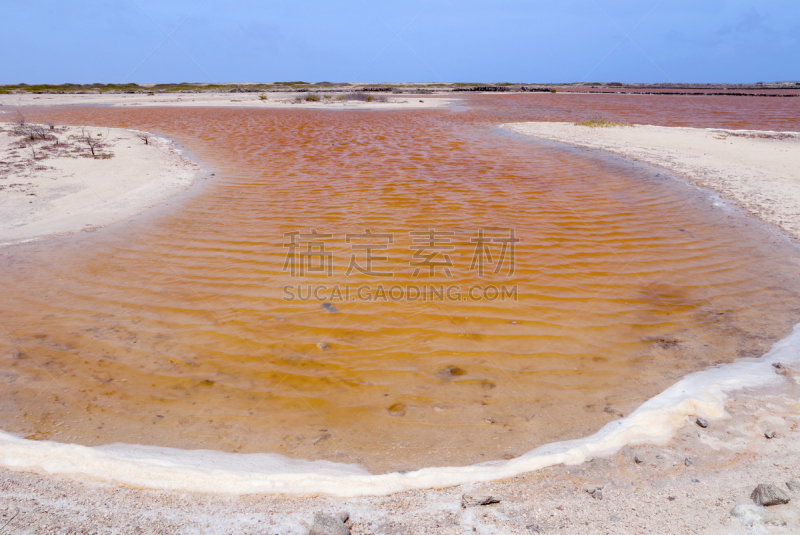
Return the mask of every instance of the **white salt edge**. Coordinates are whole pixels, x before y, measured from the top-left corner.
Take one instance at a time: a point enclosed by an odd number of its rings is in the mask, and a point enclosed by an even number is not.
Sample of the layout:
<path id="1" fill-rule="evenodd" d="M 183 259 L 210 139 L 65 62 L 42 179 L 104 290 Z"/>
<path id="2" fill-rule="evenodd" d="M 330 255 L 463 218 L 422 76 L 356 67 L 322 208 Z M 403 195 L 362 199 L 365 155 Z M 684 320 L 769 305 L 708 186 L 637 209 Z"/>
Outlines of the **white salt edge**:
<path id="1" fill-rule="evenodd" d="M 237 454 L 206 450 L 185 450 L 139 445 L 117 444 L 93 447 L 47 441 L 32 441 L 0 431 L 0 466 L 10 469 L 96 480 L 139 488 L 222 494 L 280 493 L 285 494 L 322 494 L 339 497 L 383 495 L 414 489 L 437 488 L 508 478 L 557 464 L 578 464 L 594 457 L 609 456 L 628 444 L 664 444 L 693 417 L 700 416 L 712 421 L 726 417 L 724 406 L 730 392 L 741 389 L 776 385 L 784 380 L 772 367 L 772 363 L 794 364 L 800 362 L 800 323 L 790 335 L 774 344 L 768 353 L 758 359 L 746 358 L 691 374 L 643 404 L 627 417 L 609 423 L 593 435 L 581 439 L 547 444 L 512 460 L 491 462 L 462 467 L 432 467 L 411 472 L 374 475 L 357 465 L 318 461 L 295 460 L 276 454 Z"/>

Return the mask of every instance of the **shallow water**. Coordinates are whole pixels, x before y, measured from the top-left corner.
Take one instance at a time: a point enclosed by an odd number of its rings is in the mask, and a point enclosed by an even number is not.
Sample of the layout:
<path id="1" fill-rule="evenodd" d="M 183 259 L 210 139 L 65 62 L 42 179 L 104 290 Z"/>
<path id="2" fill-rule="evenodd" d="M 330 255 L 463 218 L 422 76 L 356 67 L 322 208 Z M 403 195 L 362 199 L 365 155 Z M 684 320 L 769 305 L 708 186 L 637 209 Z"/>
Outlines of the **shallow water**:
<path id="1" fill-rule="evenodd" d="M 469 96 L 458 109 L 372 112 L 235 109 L 123 109 L 76 107 L 40 112 L 58 121 L 146 129 L 176 138 L 216 174 L 187 195 L 132 221 L 75 237 L 0 249 L 0 360 L 0 428 L 32 438 L 91 444 L 122 442 L 246 452 L 275 452 L 295 457 L 360 463 L 374 471 L 470 463 L 519 455 L 545 442 L 588 435 L 690 372 L 743 356 L 759 356 L 797 322 L 798 255 L 793 246 L 764 226 L 716 203 L 707 193 L 685 185 L 657 169 L 516 136 L 496 127 L 498 123 L 528 120 L 574 120 L 597 114 L 613 120 L 669 125 L 799 130 L 795 99 L 570 95 Z M 286 271 L 288 232 L 331 234 L 323 241 L 333 261 L 332 272 L 293 277 Z M 413 231 L 449 231 L 450 274 L 415 275 Z M 316 299 L 286 301 L 285 285 L 371 285 L 371 300 L 333 300 L 327 309 Z M 489 238 L 517 237 L 512 274 L 510 256 L 496 275 L 488 259 L 483 275 L 470 270 L 480 229 Z M 366 251 L 352 248 L 344 236 L 366 230 L 392 236 L 369 241 L 388 244 L 372 267 L 393 276 L 345 275 L 352 253 L 363 267 Z M 458 299 L 381 301 L 376 286 L 459 285 Z M 516 299 L 472 300 L 465 290 L 476 284 L 516 287 Z M 503 243 L 489 242 L 496 265 Z"/>

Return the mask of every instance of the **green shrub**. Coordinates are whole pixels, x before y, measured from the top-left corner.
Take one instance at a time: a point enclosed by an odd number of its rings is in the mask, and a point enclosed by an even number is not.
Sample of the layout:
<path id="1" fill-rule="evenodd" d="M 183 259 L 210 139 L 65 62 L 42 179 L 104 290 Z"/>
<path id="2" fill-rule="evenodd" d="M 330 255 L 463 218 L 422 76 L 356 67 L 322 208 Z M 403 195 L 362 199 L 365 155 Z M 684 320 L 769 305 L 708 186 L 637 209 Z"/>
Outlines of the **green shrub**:
<path id="1" fill-rule="evenodd" d="M 576 122 L 575 125 L 578 126 L 584 126 L 593 128 L 622 127 L 630 126 L 629 123 L 614 122 L 610 121 L 600 118 L 591 118 L 580 122 Z"/>

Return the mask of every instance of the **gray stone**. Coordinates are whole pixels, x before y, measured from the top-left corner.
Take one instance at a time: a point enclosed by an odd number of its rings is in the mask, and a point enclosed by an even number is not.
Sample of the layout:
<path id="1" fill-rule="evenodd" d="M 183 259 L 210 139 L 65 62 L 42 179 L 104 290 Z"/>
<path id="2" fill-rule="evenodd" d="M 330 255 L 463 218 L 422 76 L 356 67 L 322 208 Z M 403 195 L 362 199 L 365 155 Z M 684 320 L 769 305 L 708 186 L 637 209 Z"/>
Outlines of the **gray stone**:
<path id="1" fill-rule="evenodd" d="M 330 313 L 337 313 L 338 309 L 332 304 L 328 302 L 323 302 L 321 305 L 323 309 Z"/>
<path id="2" fill-rule="evenodd" d="M 604 499 L 603 498 L 603 494 L 602 490 L 598 489 L 597 489 L 591 494 L 593 498 L 600 500 Z"/>
<path id="3" fill-rule="evenodd" d="M 325 350 L 329 348 L 328 344 L 327 344 L 323 342 L 319 342 L 316 344 L 319 349 L 324 350 Z"/>
<path id="4" fill-rule="evenodd" d="M 703 428 L 707 428 L 708 427 L 708 423 L 705 419 L 698 417 L 696 420 L 696 424 Z"/>
<path id="5" fill-rule="evenodd" d="M 747 504 L 740 504 L 731 509 L 730 514 L 741 522 L 741 524 L 747 527 L 752 527 L 755 525 L 766 525 L 785 526 L 786 522 L 774 514 L 759 506 Z"/>
<path id="6" fill-rule="evenodd" d="M 767 439 L 771 439 L 775 437 L 777 433 L 773 430 L 769 430 L 764 433 L 764 435 Z"/>
<path id="7" fill-rule="evenodd" d="M 635 463 L 639 464 L 644 463 L 644 457 L 640 454 L 636 454 L 634 457 L 634 459 Z"/>
<path id="8" fill-rule="evenodd" d="M 691 466 L 693 463 L 689 458 L 685 458 L 685 466 Z"/>
<path id="9" fill-rule="evenodd" d="M 313 525 L 307 535 L 350 535 L 350 528 L 344 524 L 340 517 L 329 515 L 318 511 L 315 515 Z"/>
<path id="10" fill-rule="evenodd" d="M 792 480 L 794 481 L 789 481 L 785 484 L 789 490 L 793 492 L 797 492 L 800 491 L 800 482 L 796 481 Z"/>
<path id="11" fill-rule="evenodd" d="M 664 457 L 663 455 L 659 454 L 655 456 L 657 457 L 655 458 L 659 459 L 663 459 Z"/>
<path id="12" fill-rule="evenodd" d="M 487 505 L 501 502 L 500 498 L 491 495 L 467 493 L 462 495 L 461 504 L 464 508 L 470 507 Z"/>
<path id="13" fill-rule="evenodd" d="M 769 506 L 789 503 L 790 499 L 786 494 L 774 485 L 770 484 L 759 484 L 751 494 L 750 498 L 758 505 L 763 506 Z"/>
<path id="14" fill-rule="evenodd" d="M 349 519 L 349 512 L 345 511 L 341 511 L 337 516 L 341 521 L 343 523 L 347 522 Z"/>

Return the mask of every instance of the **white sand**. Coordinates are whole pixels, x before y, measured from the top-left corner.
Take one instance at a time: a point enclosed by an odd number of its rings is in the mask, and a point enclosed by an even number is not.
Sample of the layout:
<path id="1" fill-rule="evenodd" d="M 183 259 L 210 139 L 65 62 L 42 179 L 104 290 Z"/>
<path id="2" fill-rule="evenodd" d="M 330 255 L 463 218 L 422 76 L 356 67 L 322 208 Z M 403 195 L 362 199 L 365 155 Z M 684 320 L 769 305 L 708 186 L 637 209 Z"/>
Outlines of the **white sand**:
<path id="1" fill-rule="evenodd" d="M 589 127 L 560 122 L 508 123 L 504 127 L 520 134 L 596 150 L 606 151 L 634 160 L 665 168 L 701 187 L 714 190 L 723 198 L 739 205 L 757 217 L 783 229 L 796 238 L 800 238 L 800 133 L 787 133 L 734 130 L 679 128 L 637 125 L 622 127 Z"/>
<path id="2" fill-rule="evenodd" d="M 316 109 L 371 109 L 375 110 L 429 108 L 447 106 L 457 99 L 424 94 L 394 94 L 380 92 L 368 93 L 378 98 L 386 98 L 387 102 L 340 101 L 335 98 L 342 94 L 320 90 L 309 93 L 275 92 L 253 93 L 157 93 L 151 96 L 146 94 L 20 94 L 0 95 L 0 105 L 10 106 L 102 105 L 116 107 L 159 106 L 204 107 L 202 106 Z M 333 98 L 317 102 L 297 101 L 296 97 L 304 97 L 310 94 L 323 95 L 331 95 Z M 260 99 L 259 95 L 265 95 L 267 100 Z"/>
<path id="3" fill-rule="evenodd" d="M 0 123 L 0 185 L 0 246 L 50 236 L 67 234 L 120 222 L 165 200 L 189 186 L 199 172 L 199 167 L 182 156 L 167 139 L 152 137 L 148 146 L 130 130 L 89 127 L 85 130 L 103 139 L 103 146 L 97 149 L 97 154 L 114 155 L 109 158 L 92 158 L 87 145 L 80 141 L 81 127 L 58 127 L 50 133 L 58 139 L 58 146 L 53 139 L 20 143 L 21 136 L 13 134 L 11 123 Z M 0 118 L 11 118 L 10 112 Z"/>

